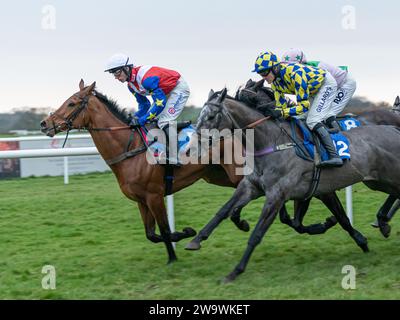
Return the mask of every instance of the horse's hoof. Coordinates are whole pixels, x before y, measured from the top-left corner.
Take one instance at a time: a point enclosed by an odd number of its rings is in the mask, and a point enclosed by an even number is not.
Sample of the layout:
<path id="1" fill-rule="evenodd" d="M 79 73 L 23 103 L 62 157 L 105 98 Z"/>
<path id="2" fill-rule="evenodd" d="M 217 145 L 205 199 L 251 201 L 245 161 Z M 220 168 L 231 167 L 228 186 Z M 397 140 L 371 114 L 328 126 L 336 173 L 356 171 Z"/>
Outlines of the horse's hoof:
<path id="1" fill-rule="evenodd" d="M 337 223 L 337 219 L 333 216 L 329 217 L 328 217 L 325 222 L 325 228 L 328 229 L 336 225 Z"/>
<path id="2" fill-rule="evenodd" d="M 178 260 L 177 259 L 175 256 L 175 258 L 169 259 L 167 263 L 167 265 L 171 265 Z"/>
<path id="3" fill-rule="evenodd" d="M 236 279 L 237 275 L 233 272 L 231 272 L 228 276 L 225 277 L 221 280 L 221 284 L 227 284 L 234 281 Z"/>
<path id="4" fill-rule="evenodd" d="M 383 225 L 379 225 L 379 228 L 382 235 L 386 238 L 388 238 L 390 235 L 391 230 L 391 226 L 389 224 L 385 224 Z"/>
<path id="5" fill-rule="evenodd" d="M 190 227 L 187 227 L 183 229 L 183 231 L 187 237 L 192 237 L 196 235 L 197 233 L 194 229 Z"/>
<path id="6" fill-rule="evenodd" d="M 360 246 L 360 247 L 363 251 L 365 253 L 369 252 L 368 244 L 366 243 L 358 245 Z"/>
<path id="7" fill-rule="evenodd" d="M 245 220 L 241 220 L 238 226 L 239 229 L 245 232 L 248 232 L 250 229 L 249 223 Z"/>
<path id="8" fill-rule="evenodd" d="M 185 248 L 187 250 L 198 250 L 202 247 L 201 246 L 199 242 L 192 241 L 186 245 Z"/>
<path id="9" fill-rule="evenodd" d="M 379 226 L 378 220 L 377 220 L 372 223 L 371 224 L 372 227 L 376 228 L 380 227 Z"/>

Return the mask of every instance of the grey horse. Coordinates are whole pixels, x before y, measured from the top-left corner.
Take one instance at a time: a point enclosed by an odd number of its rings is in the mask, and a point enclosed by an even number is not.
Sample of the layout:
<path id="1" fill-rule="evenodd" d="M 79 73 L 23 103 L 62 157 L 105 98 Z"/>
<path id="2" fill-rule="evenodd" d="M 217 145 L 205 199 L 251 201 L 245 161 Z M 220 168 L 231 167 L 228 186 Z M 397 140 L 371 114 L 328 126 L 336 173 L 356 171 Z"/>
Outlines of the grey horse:
<path id="1" fill-rule="evenodd" d="M 224 205 L 210 222 L 191 242 L 198 244 L 209 236 L 222 220 L 228 217 L 236 210 L 240 210 L 251 201 L 262 196 L 266 196 L 266 200 L 259 220 L 250 237 L 247 248 L 240 262 L 224 280 L 231 281 L 244 271 L 252 253 L 263 237 L 279 211 L 288 200 L 302 200 L 308 192 L 313 174 L 314 164 L 303 160 L 296 155 L 293 148 L 284 150 L 271 153 L 254 159 L 254 171 L 240 182 L 231 199 Z M 319 185 L 315 191 L 315 196 L 329 194 L 337 190 L 362 181 L 371 189 L 384 192 L 396 198 L 400 198 L 400 164 L 397 160 L 400 156 L 400 129 L 393 126 L 365 126 L 343 133 L 351 143 L 351 160 L 346 161 L 341 168 L 322 169 Z M 233 129 L 242 128 L 260 118 L 260 114 L 256 111 L 251 110 L 244 104 L 232 99 L 225 99 L 228 90 L 224 89 L 218 94 L 212 93 L 202 110 L 197 123 L 197 129 Z M 287 134 L 289 127 L 288 123 L 268 120 L 257 126 L 254 133 L 255 137 L 254 146 L 256 150 L 291 142 Z M 346 215 L 337 217 L 342 227 L 347 230 L 355 241 L 364 251 L 368 251 L 367 240 L 363 235 L 352 227 Z"/>
<path id="2" fill-rule="evenodd" d="M 264 80 L 256 82 L 250 79 L 247 82 L 244 88 L 239 88 L 236 93 L 235 99 L 244 102 L 250 107 L 265 115 L 269 115 L 271 109 L 275 108 L 274 96 L 273 91 L 269 88 L 264 86 Z M 294 216 L 292 220 L 288 214 L 285 206 L 282 207 L 279 215 L 281 222 L 291 227 L 299 233 L 307 233 L 311 235 L 326 233 L 325 232 L 337 223 L 335 216 L 328 217 L 324 223 L 318 223 L 307 226 L 303 226 L 303 220 L 308 208 L 311 198 L 300 202 L 296 202 Z M 400 115 L 399 111 L 400 105 L 400 98 L 397 96 L 391 110 L 382 108 L 363 112 L 355 116 L 362 125 L 392 125 L 400 127 Z M 380 231 L 385 238 L 389 237 L 391 229 L 388 223 L 400 207 L 400 200 L 393 197 L 389 196 L 377 213 L 385 223 L 378 224 L 378 219 L 370 225 L 377 228 L 380 227 Z M 329 196 L 325 196 L 321 199 L 332 212 L 333 208 L 337 206 L 341 206 L 340 202 L 335 193 Z M 240 221 L 245 221 L 240 219 L 240 211 L 236 211 L 231 218 Z"/>

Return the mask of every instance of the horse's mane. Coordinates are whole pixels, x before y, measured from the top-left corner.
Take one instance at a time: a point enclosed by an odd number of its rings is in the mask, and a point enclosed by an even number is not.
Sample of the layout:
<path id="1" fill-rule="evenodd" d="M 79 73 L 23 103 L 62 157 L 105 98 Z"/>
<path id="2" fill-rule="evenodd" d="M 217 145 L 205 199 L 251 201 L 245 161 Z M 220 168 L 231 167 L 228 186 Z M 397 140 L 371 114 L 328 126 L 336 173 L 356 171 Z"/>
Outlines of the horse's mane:
<path id="1" fill-rule="evenodd" d="M 240 99 L 239 99 L 237 95 L 234 97 L 227 94 L 225 98 L 225 99 L 233 101 L 233 102 L 238 104 L 253 111 L 258 114 L 263 115 L 263 113 L 259 110 L 245 102 Z M 210 101 L 217 97 L 223 90 L 222 90 L 214 92 L 209 98 L 208 101 Z"/>
<path id="2" fill-rule="evenodd" d="M 127 110 L 120 107 L 116 101 L 97 91 L 95 91 L 95 95 L 100 101 L 104 103 L 110 112 L 117 118 L 123 122 L 127 124 L 129 124 L 131 120 L 131 116 Z"/>

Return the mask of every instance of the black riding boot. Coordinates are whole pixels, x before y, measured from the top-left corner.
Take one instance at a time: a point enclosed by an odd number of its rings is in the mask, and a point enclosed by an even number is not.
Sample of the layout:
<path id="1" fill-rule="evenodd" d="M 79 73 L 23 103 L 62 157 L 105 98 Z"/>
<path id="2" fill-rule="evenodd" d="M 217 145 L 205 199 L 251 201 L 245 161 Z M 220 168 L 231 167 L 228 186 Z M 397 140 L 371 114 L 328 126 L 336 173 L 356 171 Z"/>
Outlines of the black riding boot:
<path id="1" fill-rule="evenodd" d="M 168 164 L 179 167 L 182 165 L 176 157 L 172 158 L 173 157 L 170 157 L 169 147 L 170 145 L 169 128 L 169 124 L 167 124 L 163 129 L 164 132 L 166 137 L 166 164 Z"/>
<path id="2" fill-rule="evenodd" d="M 335 116 L 331 116 L 325 120 L 325 122 L 328 128 L 328 132 L 333 133 L 338 133 L 340 131 L 340 127 L 336 120 L 336 118 Z"/>
<path id="3" fill-rule="evenodd" d="M 328 153 L 329 159 L 325 161 L 321 161 L 321 162 L 318 167 L 338 167 L 343 165 L 343 161 L 338 155 L 335 147 L 331 137 L 325 126 L 321 123 L 319 123 L 314 127 L 313 131 L 317 134 L 320 139 L 321 142 L 327 151 Z"/>

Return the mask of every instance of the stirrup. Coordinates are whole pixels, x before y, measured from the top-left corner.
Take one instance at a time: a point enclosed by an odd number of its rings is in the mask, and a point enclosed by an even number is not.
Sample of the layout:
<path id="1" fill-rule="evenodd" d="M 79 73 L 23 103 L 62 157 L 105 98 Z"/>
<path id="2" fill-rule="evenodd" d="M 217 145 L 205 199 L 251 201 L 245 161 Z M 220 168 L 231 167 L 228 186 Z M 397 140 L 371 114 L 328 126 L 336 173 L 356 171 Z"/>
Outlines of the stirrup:
<path id="1" fill-rule="evenodd" d="M 340 167 L 344 164 L 343 160 L 339 157 L 340 158 L 334 158 L 319 162 L 316 166 L 319 168 L 327 168 L 336 167 Z"/>

